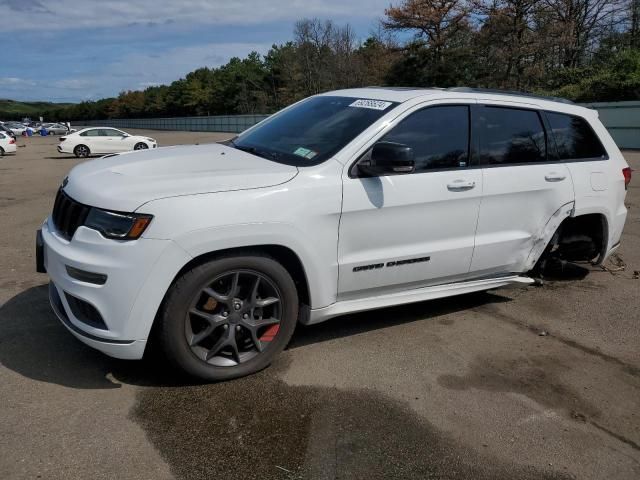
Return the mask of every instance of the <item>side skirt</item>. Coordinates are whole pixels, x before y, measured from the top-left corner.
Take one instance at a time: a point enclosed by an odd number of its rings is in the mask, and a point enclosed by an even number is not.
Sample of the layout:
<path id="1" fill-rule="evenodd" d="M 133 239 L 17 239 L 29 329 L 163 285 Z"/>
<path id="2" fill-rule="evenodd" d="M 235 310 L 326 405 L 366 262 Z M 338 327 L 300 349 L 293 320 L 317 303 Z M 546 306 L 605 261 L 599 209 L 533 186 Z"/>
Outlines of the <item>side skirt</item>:
<path id="1" fill-rule="evenodd" d="M 413 303 L 497 288 L 515 284 L 526 285 L 534 283 L 534 279 L 516 275 L 453 283 L 408 290 L 367 298 L 337 302 L 324 308 L 312 309 L 309 315 L 301 322 L 307 325 L 319 323 L 334 317 L 346 314 L 399 305 Z"/>

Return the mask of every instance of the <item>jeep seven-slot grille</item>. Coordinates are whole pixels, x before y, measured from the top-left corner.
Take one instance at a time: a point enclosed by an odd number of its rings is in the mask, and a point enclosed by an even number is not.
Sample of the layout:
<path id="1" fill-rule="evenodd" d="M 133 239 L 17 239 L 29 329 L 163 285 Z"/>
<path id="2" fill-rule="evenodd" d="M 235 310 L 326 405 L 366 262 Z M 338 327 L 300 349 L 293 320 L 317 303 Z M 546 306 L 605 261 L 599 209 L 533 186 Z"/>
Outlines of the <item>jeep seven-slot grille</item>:
<path id="1" fill-rule="evenodd" d="M 68 240 L 71 239 L 79 226 L 83 225 L 91 208 L 77 202 L 64 193 L 63 189 L 59 189 L 55 201 L 52 216 L 54 225 L 59 234 Z"/>

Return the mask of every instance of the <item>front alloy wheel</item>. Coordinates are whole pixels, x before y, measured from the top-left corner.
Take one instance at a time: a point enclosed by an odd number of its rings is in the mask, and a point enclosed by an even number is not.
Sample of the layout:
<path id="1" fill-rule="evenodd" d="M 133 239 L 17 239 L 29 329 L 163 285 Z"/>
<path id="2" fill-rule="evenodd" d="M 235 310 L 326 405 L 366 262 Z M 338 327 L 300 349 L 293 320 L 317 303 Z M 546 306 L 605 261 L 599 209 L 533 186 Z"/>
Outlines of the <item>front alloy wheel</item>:
<path id="1" fill-rule="evenodd" d="M 248 256 L 221 258 L 192 269 L 179 278 L 169 292 L 158 320 L 158 329 L 160 344 L 166 356 L 184 371 L 193 376 L 208 380 L 225 380 L 253 373 L 268 366 L 276 355 L 284 349 L 293 334 L 298 317 L 298 301 L 296 288 L 292 278 L 284 267 L 272 258 L 256 254 Z"/>
<path id="2" fill-rule="evenodd" d="M 148 145 L 142 142 L 139 142 L 134 145 L 134 150 L 141 150 L 148 149 Z"/>
<path id="3" fill-rule="evenodd" d="M 243 270 L 237 270 L 224 273 L 196 294 L 188 311 L 185 321 L 185 335 L 192 352 L 200 359 L 212 365 L 223 366 L 234 366 L 248 361 L 264 350 L 278 333 L 281 320 L 280 292 L 270 279 L 257 271 Z"/>

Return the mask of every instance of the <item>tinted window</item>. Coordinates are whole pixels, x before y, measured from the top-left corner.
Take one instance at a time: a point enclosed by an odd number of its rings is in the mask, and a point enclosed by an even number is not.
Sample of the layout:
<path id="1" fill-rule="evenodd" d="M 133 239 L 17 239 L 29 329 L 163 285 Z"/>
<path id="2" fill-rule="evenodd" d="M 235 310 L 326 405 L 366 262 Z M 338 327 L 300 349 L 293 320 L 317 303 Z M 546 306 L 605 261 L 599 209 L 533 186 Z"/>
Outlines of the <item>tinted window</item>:
<path id="1" fill-rule="evenodd" d="M 89 130 L 81 133 L 80 135 L 83 136 L 91 136 L 91 137 L 100 135 L 100 130 L 96 129 L 92 129 L 94 130 Z"/>
<path id="2" fill-rule="evenodd" d="M 483 164 L 492 164 L 503 165 L 546 161 L 546 135 L 539 114 L 535 111 L 509 108 L 491 107 L 479 108 L 480 148 L 481 160 Z"/>
<path id="3" fill-rule="evenodd" d="M 331 157 L 373 123 L 393 108 L 397 103 L 386 101 L 328 96 L 320 96 L 310 98 L 294 106 L 275 115 L 253 129 L 240 135 L 229 144 L 231 146 L 274 161 L 300 166 L 317 164 Z"/>
<path id="4" fill-rule="evenodd" d="M 564 114 L 547 112 L 547 117 L 553 133 L 558 151 L 559 159 L 566 159 L 601 158 L 607 154 L 599 139 L 586 120 L 580 117 Z"/>
<path id="5" fill-rule="evenodd" d="M 466 167 L 468 163 L 469 151 L 469 113 L 468 106 L 444 106 L 427 108 L 410 115 L 399 123 L 391 132 L 384 136 L 382 140 L 390 142 L 400 143 L 411 147 L 414 151 L 415 167 L 416 172 L 434 169 Z"/>
<path id="6" fill-rule="evenodd" d="M 120 137 L 122 136 L 122 132 L 119 131 L 114 129 L 100 129 L 100 134 L 101 136 Z"/>

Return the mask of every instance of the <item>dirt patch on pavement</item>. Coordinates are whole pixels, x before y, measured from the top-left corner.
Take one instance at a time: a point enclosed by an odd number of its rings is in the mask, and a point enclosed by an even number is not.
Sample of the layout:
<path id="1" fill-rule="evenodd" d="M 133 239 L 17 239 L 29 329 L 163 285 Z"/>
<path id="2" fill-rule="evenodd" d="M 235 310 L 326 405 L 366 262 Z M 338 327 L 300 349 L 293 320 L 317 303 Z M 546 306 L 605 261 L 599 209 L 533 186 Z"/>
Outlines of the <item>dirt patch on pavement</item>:
<path id="1" fill-rule="evenodd" d="M 445 375 L 438 378 L 438 383 L 447 388 L 457 390 L 465 390 L 473 388 L 494 392 L 511 392 L 524 395 L 545 406 L 565 411 L 567 415 L 582 418 L 586 417 L 595 418 L 599 415 L 599 410 L 585 400 L 575 391 L 565 385 L 559 377 L 560 373 L 571 368 L 563 365 L 561 359 L 544 356 L 518 357 L 503 358 L 494 355 L 488 355 L 477 359 L 465 376 Z"/>

